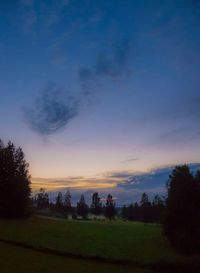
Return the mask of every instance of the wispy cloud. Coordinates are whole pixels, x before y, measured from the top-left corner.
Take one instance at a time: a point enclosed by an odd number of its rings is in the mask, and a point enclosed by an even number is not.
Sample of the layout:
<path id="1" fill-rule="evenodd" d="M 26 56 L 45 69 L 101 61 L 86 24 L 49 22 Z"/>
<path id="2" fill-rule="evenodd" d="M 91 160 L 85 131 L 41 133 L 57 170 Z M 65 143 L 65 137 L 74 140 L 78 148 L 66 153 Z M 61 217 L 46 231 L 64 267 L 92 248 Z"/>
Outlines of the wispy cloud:
<path id="1" fill-rule="evenodd" d="M 128 65 L 128 61 L 130 50 L 130 40 L 128 39 L 121 39 L 117 42 L 113 42 L 113 46 L 108 49 L 110 50 L 106 51 L 103 51 L 98 53 L 95 61 L 93 66 L 89 68 L 83 66 L 79 68 L 79 76 L 80 80 L 83 85 L 84 86 L 88 85 L 91 81 L 101 81 L 103 78 L 108 77 L 112 79 L 117 78 L 119 78 L 124 75 L 128 73 L 129 70 Z"/>
<path id="2" fill-rule="evenodd" d="M 185 146 L 187 142 L 191 145 L 193 140 L 199 139 L 200 134 L 200 130 L 198 125 L 199 123 L 200 113 L 199 104 L 200 100 L 198 90 L 194 90 L 190 89 L 191 93 L 186 94 L 179 98 L 178 102 L 171 102 L 171 104 L 165 112 L 158 115 L 153 119 L 161 119 L 165 121 L 166 125 L 170 122 L 170 128 L 168 125 L 156 138 L 153 142 L 160 145 L 165 146 L 170 146 L 174 145 L 179 146 Z"/>
<path id="3" fill-rule="evenodd" d="M 70 4 L 70 0 L 65 0 L 51 1 L 47 3 L 45 1 L 31 0 L 21 0 L 20 3 L 20 7 L 23 20 L 23 28 L 25 32 L 30 32 L 35 33 L 35 29 L 38 25 L 36 24 L 40 24 L 38 29 L 44 29 L 50 27 L 55 24 L 59 22 L 61 20 L 62 16 L 63 9 L 64 9 Z"/>
<path id="4" fill-rule="evenodd" d="M 125 160 L 122 160 L 121 163 L 124 164 L 134 162 L 139 160 L 139 158 L 129 158 Z"/>
<path id="5" fill-rule="evenodd" d="M 118 42 L 113 41 L 113 46 L 110 47 L 108 51 L 98 52 L 93 64 L 91 67 L 81 66 L 79 67 L 78 74 L 79 79 L 82 91 L 85 95 L 89 95 L 91 100 L 91 96 L 95 96 L 96 94 L 100 94 L 100 89 L 102 92 L 102 88 L 104 88 L 104 80 L 117 80 L 121 78 L 126 75 L 129 75 L 130 70 L 129 67 L 128 62 L 130 50 L 130 39 L 119 39 Z"/>
<path id="6" fill-rule="evenodd" d="M 92 84 L 93 85 L 97 86 L 96 85 L 96 79 L 92 70 L 86 67 L 80 67 L 78 73 L 79 77 L 82 90 L 82 91 L 87 93 L 91 91 Z"/>
<path id="7" fill-rule="evenodd" d="M 117 183 L 112 179 L 99 178 L 83 177 L 77 177 L 57 178 L 43 178 L 35 177 L 37 178 L 32 178 L 32 182 L 33 190 L 36 191 L 40 189 L 41 187 L 45 187 L 46 190 L 51 191 L 63 190 L 67 189 L 78 190 L 83 190 L 88 189 L 86 190 L 94 189 L 92 190 L 99 189 L 109 189 L 117 186 Z"/>
<path id="8" fill-rule="evenodd" d="M 95 70 L 95 74 L 99 76 L 109 76 L 114 78 L 117 77 L 124 75 L 127 71 L 127 65 L 130 48 L 130 43 L 129 39 L 122 39 L 120 40 L 114 44 L 109 53 L 105 52 L 102 52 L 97 55 L 97 57 L 94 70 Z"/>
<path id="9" fill-rule="evenodd" d="M 53 85 L 49 85 L 41 94 L 35 101 L 32 106 L 24 108 L 24 112 L 26 121 L 32 130 L 36 132 L 41 135 L 49 135 L 54 133 L 64 127 L 72 120 L 79 115 L 81 99 L 79 96 L 73 96 L 68 92 L 57 86 Z"/>

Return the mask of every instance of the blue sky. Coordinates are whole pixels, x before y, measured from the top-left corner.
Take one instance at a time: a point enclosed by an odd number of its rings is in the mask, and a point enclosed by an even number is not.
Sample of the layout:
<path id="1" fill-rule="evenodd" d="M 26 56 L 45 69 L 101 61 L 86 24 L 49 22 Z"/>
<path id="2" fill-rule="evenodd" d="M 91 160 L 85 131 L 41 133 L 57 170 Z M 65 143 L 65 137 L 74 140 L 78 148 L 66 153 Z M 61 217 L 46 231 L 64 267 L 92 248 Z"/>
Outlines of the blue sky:
<path id="1" fill-rule="evenodd" d="M 51 179 L 83 176 L 86 180 L 92 177 L 98 177 L 109 172 L 144 172 L 166 166 L 178 164 L 199 162 L 200 132 L 199 126 L 200 110 L 199 72 L 200 68 L 200 1 L 181 0 L 145 1 L 133 1 L 59 0 L 55 1 L 23 0 L 0 1 L 0 91 L 1 95 L 0 106 L 0 115 L 1 137 L 4 141 L 10 139 L 17 145 L 21 145 L 30 164 L 30 170 L 33 178 Z"/>

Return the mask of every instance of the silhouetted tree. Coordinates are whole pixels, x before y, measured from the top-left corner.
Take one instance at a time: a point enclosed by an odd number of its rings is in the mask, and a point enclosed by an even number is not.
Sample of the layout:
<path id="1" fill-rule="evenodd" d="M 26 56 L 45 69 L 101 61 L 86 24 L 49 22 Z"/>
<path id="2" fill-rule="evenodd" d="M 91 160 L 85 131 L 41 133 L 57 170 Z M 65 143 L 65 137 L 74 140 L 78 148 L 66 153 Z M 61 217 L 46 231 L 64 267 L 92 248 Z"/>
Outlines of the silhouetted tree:
<path id="1" fill-rule="evenodd" d="M 132 204 L 130 204 L 128 208 L 127 215 L 127 219 L 131 221 L 134 220 L 135 220 L 135 219 L 134 215 L 135 217 L 134 212 L 134 205 Z"/>
<path id="2" fill-rule="evenodd" d="M 168 195 L 166 203 L 166 213 L 164 221 L 164 229 L 165 233 L 173 245 L 179 249 L 185 252 L 196 252 L 200 251 L 200 191 L 199 187 L 200 183 L 200 175 L 199 171 L 194 178 L 187 165 L 185 165 L 175 167 L 170 176 L 167 186 L 168 191 Z"/>
<path id="3" fill-rule="evenodd" d="M 124 205 L 121 210 L 121 217 L 123 220 L 127 220 L 128 218 L 128 209 L 126 205 Z"/>
<path id="4" fill-rule="evenodd" d="M 141 205 L 140 209 L 141 215 L 141 220 L 145 222 L 153 222 L 152 211 L 152 207 L 151 202 L 150 202 L 147 194 L 145 193 L 143 193 L 141 199 L 140 203 Z"/>
<path id="5" fill-rule="evenodd" d="M 92 214 L 96 215 L 100 215 L 102 212 L 102 207 L 101 200 L 99 196 L 98 192 L 95 192 L 92 197 L 91 212 Z"/>
<path id="6" fill-rule="evenodd" d="M 141 216 L 141 210 L 137 202 L 134 204 L 133 214 L 134 216 L 133 215 L 133 220 L 138 221 L 140 221 L 142 217 Z"/>
<path id="7" fill-rule="evenodd" d="M 105 217 L 107 217 L 110 221 L 115 218 L 116 211 L 115 208 L 115 203 L 113 199 L 111 194 L 108 194 L 106 202 L 105 211 Z"/>
<path id="8" fill-rule="evenodd" d="M 71 212 L 72 213 L 71 197 L 69 189 L 65 194 L 64 197 L 64 213 L 67 218 Z"/>
<path id="9" fill-rule="evenodd" d="M 44 188 L 40 188 L 39 192 L 35 195 L 34 201 L 36 205 L 37 208 L 40 209 L 46 209 L 49 205 L 49 198 L 48 194 L 45 190 Z"/>
<path id="10" fill-rule="evenodd" d="M 88 206 L 85 201 L 84 195 L 82 194 L 80 198 L 80 200 L 77 204 L 77 214 L 85 219 L 87 219 L 88 213 Z"/>
<path id="11" fill-rule="evenodd" d="M 24 153 L 20 147 L 18 148 L 15 147 L 14 144 L 9 141 L 7 145 L 4 145 L 0 139 L 0 216 L 7 217 L 18 217 L 27 216 L 28 210 L 30 203 L 30 195 L 31 191 L 30 186 L 30 177 L 28 169 L 29 166 L 25 159 Z"/>
<path id="12" fill-rule="evenodd" d="M 127 209 L 127 219 L 131 221 L 137 221 L 142 219 L 140 218 L 142 218 L 140 214 L 141 214 L 140 211 L 140 206 L 139 208 L 137 201 L 134 205 L 132 204 L 131 203 Z"/>
<path id="13" fill-rule="evenodd" d="M 140 207 L 137 202 L 134 204 L 130 204 L 128 207 L 124 206 L 121 211 L 121 217 L 128 220 L 133 221 L 153 222 L 159 222 L 161 221 L 161 217 L 165 208 L 165 204 L 163 199 L 158 195 L 155 196 L 152 203 L 150 202 L 147 194 L 143 192 L 142 198 L 141 196 Z"/>
<path id="14" fill-rule="evenodd" d="M 158 223 L 162 221 L 162 219 L 165 207 L 165 203 L 163 199 L 164 198 L 162 198 L 158 195 L 156 195 L 153 200 L 152 205 L 152 217 L 153 221 Z"/>
<path id="15" fill-rule="evenodd" d="M 62 214 L 63 210 L 63 196 L 61 192 L 58 192 L 58 194 L 56 198 L 56 204 L 55 204 L 57 211 L 61 212 Z"/>

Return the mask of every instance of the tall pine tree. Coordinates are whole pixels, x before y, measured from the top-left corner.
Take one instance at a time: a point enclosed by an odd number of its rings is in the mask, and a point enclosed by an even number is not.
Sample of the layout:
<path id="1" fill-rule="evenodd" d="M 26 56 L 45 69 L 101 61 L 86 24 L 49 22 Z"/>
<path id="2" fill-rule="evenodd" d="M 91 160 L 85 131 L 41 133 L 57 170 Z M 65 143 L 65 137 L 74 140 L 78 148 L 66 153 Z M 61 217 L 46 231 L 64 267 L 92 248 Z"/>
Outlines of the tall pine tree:
<path id="1" fill-rule="evenodd" d="M 115 203 L 111 194 L 108 194 L 106 202 L 105 211 L 105 215 L 110 221 L 115 218 L 116 211 L 115 208 Z"/>
<path id="2" fill-rule="evenodd" d="M 92 197 L 91 212 L 92 214 L 96 215 L 96 216 L 101 214 L 102 212 L 102 207 L 101 200 L 99 196 L 98 192 L 95 192 Z"/>
<path id="3" fill-rule="evenodd" d="M 30 185 L 30 177 L 28 168 L 29 166 L 25 159 L 24 153 L 20 147 L 16 148 L 13 143 L 9 142 L 5 146 L 0 139 L 0 216 L 7 217 L 20 217 L 28 215 L 28 210 L 30 203 L 30 196 L 31 192 Z"/>
<path id="4" fill-rule="evenodd" d="M 199 171 L 195 178 L 187 165 L 184 165 L 175 167 L 175 168 L 169 178 L 168 185 L 167 183 L 168 195 L 166 205 L 166 213 L 164 221 L 164 229 L 165 233 L 173 245 L 182 251 L 190 253 L 200 251 L 200 186 L 200 178 Z"/>

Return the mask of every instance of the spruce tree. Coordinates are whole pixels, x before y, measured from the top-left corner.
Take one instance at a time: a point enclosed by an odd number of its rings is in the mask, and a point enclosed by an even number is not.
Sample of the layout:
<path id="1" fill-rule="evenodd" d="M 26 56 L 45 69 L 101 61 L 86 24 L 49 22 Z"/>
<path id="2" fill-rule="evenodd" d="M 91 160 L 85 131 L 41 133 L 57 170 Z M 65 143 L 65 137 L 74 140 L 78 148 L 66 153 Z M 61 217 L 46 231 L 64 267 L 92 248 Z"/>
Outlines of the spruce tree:
<path id="1" fill-rule="evenodd" d="M 0 139 L 0 216 L 5 217 L 22 217 L 28 215 L 29 211 L 30 199 L 31 190 L 30 185 L 29 164 L 26 162 L 24 154 L 21 148 L 16 148 L 14 144 L 10 140 L 6 146 Z"/>
<path id="2" fill-rule="evenodd" d="M 64 213 L 67 218 L 71 212 L 72 213 L 71 197 L 70 191 L 68 189 L 64 196 Z"/>
<path id="3" fill-rule="evenodd" d="M 83 219 L 87 219 L 88 215 L 88 206 L 85 201 L 84 195 L 82 194 L 80 198 L 80 200 L 77 204 L 77 214 L 83 218 Z"/>
<path id="4" fill-rule="evenodd" d="M 92 197 L 92 199 L 91 210 L 92 214 L 96 215 L 100 215 L 102 212 L 102 207 L 101 200 L 99 196 L 98 192 L 95 192 Z"/>
<path id="5" fill-rule="evenodd" d="M 105 211 L 105 215 L 110 221 L 115 218 L 116 211 L 115 208 L 115 203 L 111 194 L 108 194 L 106 202 Z"/>
<path id="6" fill-rule="evenodd" d="M 175 167 L 175 168 L 169 178 L 167 186 L 168 191 L 168 195 L 166 203 L 166 212 L 164 222 L 163 224 L 165 233 L 169 239 L 172 244 L 179 249 L 184 252 L 191 253 L 200 251 L 200 187 L 199 189 L 200 180 L 199 171 L 195 178 L 187 165 L 183 165 Z"/>

